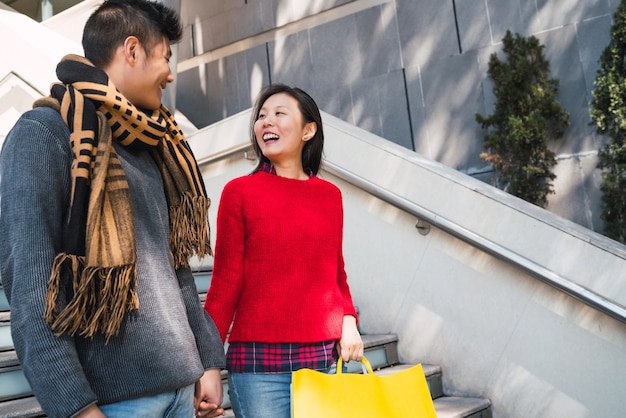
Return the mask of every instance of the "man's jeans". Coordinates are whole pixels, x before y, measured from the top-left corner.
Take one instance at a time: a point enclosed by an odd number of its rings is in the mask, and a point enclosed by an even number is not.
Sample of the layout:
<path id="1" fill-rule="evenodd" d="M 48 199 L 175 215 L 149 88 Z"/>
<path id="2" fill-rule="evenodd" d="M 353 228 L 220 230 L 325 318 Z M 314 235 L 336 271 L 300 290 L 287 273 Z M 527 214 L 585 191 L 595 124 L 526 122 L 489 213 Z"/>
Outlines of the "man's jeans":
<path id="1" fill-rule="evenodd" d="M 102 412 L 109 418 L 154 418 L 158 417 L 169 418 L 191 418 L 195 417 L 194 401 L 195 383 L 172 392 L 167 392 L 153 396 L 129 400 L 111 404 L 99 406 Z"/>

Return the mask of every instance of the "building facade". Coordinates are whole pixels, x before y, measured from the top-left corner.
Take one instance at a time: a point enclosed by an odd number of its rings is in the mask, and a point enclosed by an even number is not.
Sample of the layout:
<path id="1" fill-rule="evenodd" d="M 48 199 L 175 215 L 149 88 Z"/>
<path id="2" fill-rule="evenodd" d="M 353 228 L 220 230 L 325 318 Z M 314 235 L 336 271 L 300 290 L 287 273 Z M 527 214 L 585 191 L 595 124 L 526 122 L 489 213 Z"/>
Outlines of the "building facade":
<path id="1" fill-rule="evenodd" d="M 475 120 L 475 113 L 486 115 L 493 111 L 493 86 L 487 74 L 489 55 L 500 52 L 505 31 L 538 38 L 550 63 L 551 75 L 560 81 L 559 100 L 570 115 L 571 124 L 563 139 L 551 143 L 549 148 L 557 154 L 555 194 L 549 196 L 548 210 L 597 232 L 603 232 L 600 217 L 600 193 L 601 173 L 596 168 L 598 150 L 606 139 L 597 136 L 590 125 L 589 106 L 600 54 L 609 41 L 613 14 L 618 4 L 617 0 L 560 1 L 488 0 L 479 2 L 416 0 L 321 0 L 317 1 L 275 0 L 209 0 L 200 2 L 182 0 L 181 10 L 186 26 L 184 41 L 179 45 L 176 105 L 199 128 L 249 108 L 260 87 L 271 82 L 281 82 L 299 86 L 310 92 L 324 111 L 466 174 L 491 183 L 492 169 L 480 156 L 485 133 Z"/>

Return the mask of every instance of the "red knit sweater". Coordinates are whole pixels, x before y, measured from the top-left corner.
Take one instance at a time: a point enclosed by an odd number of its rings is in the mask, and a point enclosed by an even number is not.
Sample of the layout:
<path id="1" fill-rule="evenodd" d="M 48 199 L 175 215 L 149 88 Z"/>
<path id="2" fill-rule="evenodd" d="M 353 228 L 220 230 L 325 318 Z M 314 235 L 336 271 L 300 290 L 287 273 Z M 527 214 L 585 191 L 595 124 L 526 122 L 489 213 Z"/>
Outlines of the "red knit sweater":
<path id="1" fill-rule="evenodd" d="M 223 341 L 234 318 L 229 341 L 281 343 L 316 342 L 340 339 L 344 315 L 356 315 L 345 273 L 342 251 L 343 210 L 341 192 L 336 186 L 315 176 L 303 181 L 261 172 L 231 180 L 224 188 L 218 210 L 215 252 L 212 279 L 204 307 L 215 321 Z"/>

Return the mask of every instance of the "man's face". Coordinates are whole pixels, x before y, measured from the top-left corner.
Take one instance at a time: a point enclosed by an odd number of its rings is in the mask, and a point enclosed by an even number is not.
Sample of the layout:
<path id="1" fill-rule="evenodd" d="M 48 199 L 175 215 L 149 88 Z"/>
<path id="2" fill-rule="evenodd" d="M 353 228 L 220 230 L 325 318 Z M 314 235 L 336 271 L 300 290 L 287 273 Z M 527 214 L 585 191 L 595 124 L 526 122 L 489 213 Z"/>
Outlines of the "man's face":
<path id="1" fill-rule="evenodd" d="M 156 44 L 151 50 L 150 56 L 147 55 L 144 47 L 139 47 L 137 51 L 137 63 L 133 70 L 129 75 L 132 79 L 125 83 L 126 91 L 122 93 L 137 107 L 150 110 L 154 110 L 160 108 L 162 97 L 162 91 L 166 88 L 167 84 L 173 82 L 174 78 L 169 65 L 171 54 L 170 46 L 165 37 L 162 42 Z"/>

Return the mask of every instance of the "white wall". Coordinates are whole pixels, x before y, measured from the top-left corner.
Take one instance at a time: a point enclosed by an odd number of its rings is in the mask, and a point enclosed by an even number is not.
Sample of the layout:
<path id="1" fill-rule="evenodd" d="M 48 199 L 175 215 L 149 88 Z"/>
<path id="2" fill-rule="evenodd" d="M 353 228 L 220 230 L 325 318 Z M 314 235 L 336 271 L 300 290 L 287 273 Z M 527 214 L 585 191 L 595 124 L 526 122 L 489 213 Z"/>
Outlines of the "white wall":
<path id="1" fill-rule="evenodd" d="M 592 309 L 510 265 L 434 227 L 426 237 L 416 231 L 416 218 L 324 172 L 323 176 L 342 187 L 345 210 L 345 257 L 352 292 L 361 312 L 362 330 L 369 333 L 398 332 L 401 361 L 441 364 L 446 394 L 485 396 L 491 399 L 495 418 L 549 417 L 560 418 L 621 417 L 626 406 L 626 325 Z M 623 246 L 475 180 L 324 114 L 326 133 L 326 160 L 381 186 L 391 192 L 436 214 L 442 223 L 450 221 L 576 283 L 626 306 L 626 250 Z M 195 133 L 189 138 L 198 159 L 247 142 L 248 111 Z M 250 172 L 254 165 L 240 154 L 202 167 L 212 205 L 212 226 L 222 186 L 233 177 Z"/>
<path id="2" fill-rule="evenodd" d="M 24 15 L 8 10 L 0 9 L 0 39 L 3 39 L 1 50 L 2 55 L 5 59 L 0 60 L 0 145 L 19 116 L 24 112 L 32 108 L 32 103 L 38 98 L 49 93 L 49 87 L 56 78 L 56 66 L 63 56 L 68 53 L 82 54 L 82 49 L 79 44 L 54 31 L 50 30 Z"/>
<path id="3" fill-rule="evenodd" d="M 15 73 L 42 93 L 47 94 L 51 81 L 56 79 L 55 71 L 57 64 L 64 55 L 68 53 L 82 54 L 81 45 L 41 25 L 37 22 L 21 14 L 9 11 L 0 10 L 0 39 L 3 39 L 1 51 L 5 59 L 0 60 L 0 79 L 4 77 L 11 72 Z"/>

